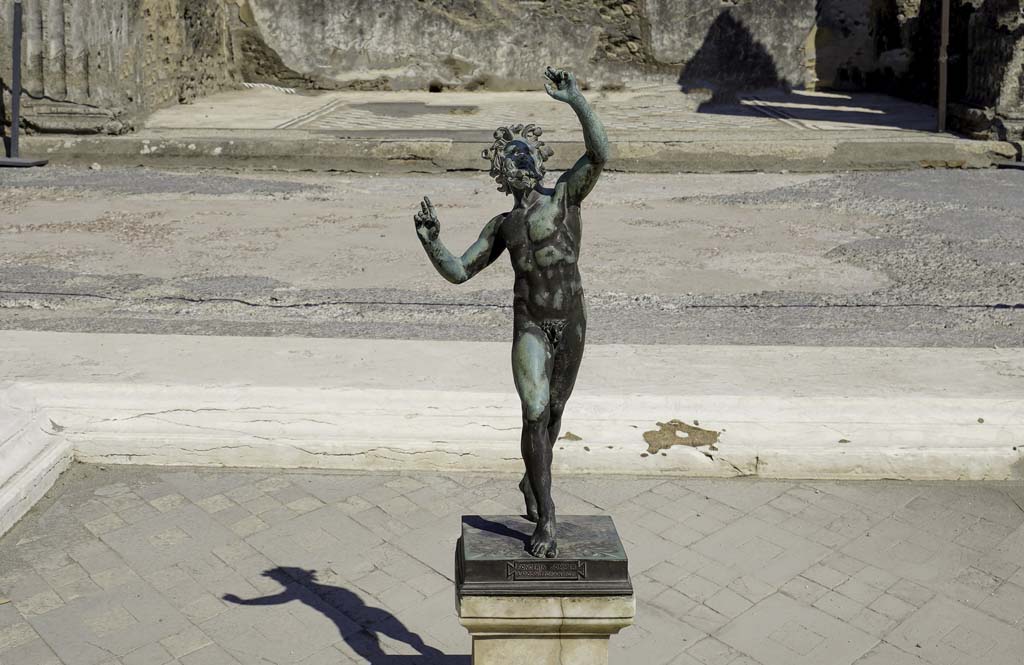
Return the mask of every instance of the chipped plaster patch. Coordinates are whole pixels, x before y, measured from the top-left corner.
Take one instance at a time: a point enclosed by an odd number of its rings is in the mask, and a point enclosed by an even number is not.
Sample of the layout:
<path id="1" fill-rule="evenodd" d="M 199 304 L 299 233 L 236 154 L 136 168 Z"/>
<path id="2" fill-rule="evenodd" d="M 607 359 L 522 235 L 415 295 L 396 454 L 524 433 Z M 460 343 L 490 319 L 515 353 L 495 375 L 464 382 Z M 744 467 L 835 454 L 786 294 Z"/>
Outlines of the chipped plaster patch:
<path id="1" fill-rule="evenodd" d="M 708 446 L 711 450 L 717 450 L 716 444 L 720 441 L 721 432 L 705 429 L 685 423 L 676 418 L 665 423 L 659 422 L 655 424 L 661 429 L 644 432 L 643 437 L 648 446 L 648 453 L 654 454 L 676 445 L 681 445 L 696 448 Z"/>

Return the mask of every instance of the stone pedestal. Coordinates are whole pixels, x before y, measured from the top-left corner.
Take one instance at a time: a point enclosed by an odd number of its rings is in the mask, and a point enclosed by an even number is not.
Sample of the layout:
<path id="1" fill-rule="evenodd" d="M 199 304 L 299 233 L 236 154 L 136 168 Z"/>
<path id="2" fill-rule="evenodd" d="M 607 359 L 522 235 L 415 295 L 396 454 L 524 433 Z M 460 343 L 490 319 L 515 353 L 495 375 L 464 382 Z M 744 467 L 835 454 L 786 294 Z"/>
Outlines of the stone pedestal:
<path id="1" fill-rule="evenodd" d="M 534 525 L 519 516 L 463 516 L 462 534 L 456 552 L 456 583 L 458 615 L 473 638 L 473 665 L 608 665 L 609 638 L 634 622 L 635 600 L 629 579 L 626 555 L 610 517 L 602 516 L 566 516 L 559 519 L 559 557 L 554 559 L 534 559 L 524 549 Z"/>
<path id="2" fill-rule="evenodd" d="M 607 665 L 610 636 L 633 623 L 635 612 L 635 598 L 631 596 L 559 597 L 503 596 L 466 596 L 458 599 L 459 622 L 470 632 L 473 642 L 473 665 Z"/>

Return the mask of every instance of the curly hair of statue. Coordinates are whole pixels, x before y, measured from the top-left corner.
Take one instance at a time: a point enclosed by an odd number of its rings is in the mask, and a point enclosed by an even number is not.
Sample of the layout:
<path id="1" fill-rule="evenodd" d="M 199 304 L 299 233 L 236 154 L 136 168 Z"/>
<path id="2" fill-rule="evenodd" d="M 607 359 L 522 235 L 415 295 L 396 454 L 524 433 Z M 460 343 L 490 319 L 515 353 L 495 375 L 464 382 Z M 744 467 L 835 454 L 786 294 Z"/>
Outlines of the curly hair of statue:
<path id="1" fill-rule="evenodd" d="M 499 180 L 498 191 L 508 194 L 512 191 L 506 183 L 502 182 L 500 177 L 505 175 L 502 159 L 505 147 L 510 143 L 518 139 L 524 140 L 541 159 L 536 165 L 539 180 L 543 180 L 546 170 L 543 163 L 555 153 L 540 138 L 544 130 L 536 124 L 516 124 L 495 129 L 494 136 L 495 140 L 491 147 L 482 151 L 481 156 L 491 162 L 490 176 Z"/>

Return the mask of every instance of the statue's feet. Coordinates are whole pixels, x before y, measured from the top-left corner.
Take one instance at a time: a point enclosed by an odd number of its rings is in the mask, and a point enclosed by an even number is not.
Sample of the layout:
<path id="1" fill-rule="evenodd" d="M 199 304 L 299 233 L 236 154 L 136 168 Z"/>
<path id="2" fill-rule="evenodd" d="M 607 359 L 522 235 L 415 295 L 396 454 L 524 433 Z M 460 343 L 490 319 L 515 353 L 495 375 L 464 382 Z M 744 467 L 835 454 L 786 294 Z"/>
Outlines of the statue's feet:
<path id="1" fill-rule="evenodd" d="M 526 516 L 529 521 L 536 523 L 539 519 L 538 502 L 530 486 L 529 486 L 527 477 L 525 475 L 519 484 L 519 488 L 523 495 L 526 506 Z"/>
<path id="2" fill-rule="evenodd" d="M 542 558 L 553 558 L 557 557 L 557 545 L 555 537 L 555 524 L 553 518 L 538 522 L 538 523 L 530 540 L 528 549 L 530 554 L 535 557 Z"/>

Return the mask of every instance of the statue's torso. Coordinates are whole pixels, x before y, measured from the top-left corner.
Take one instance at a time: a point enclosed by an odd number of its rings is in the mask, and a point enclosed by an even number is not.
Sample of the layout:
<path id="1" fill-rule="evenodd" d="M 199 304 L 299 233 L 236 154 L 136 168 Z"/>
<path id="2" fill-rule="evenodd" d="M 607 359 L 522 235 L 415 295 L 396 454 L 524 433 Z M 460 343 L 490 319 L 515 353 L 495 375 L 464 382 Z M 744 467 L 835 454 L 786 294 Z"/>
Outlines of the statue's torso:
<path id="1" fill-rule="evenodd" d="M 582 311 L 583 290 L 577 264 L 580 248 L 581 224 L 579 206 L 568 206 L 563 190 L 557 189 L 550 195 L 542 195 L 526 208 L 517 208 L 507 215 L 501 226 L 501 233 L 509 252 L 516 277 L 514 290 L 516 315 L 527 315 L 534 320 L 551 319 L 564 319 Z"/>

